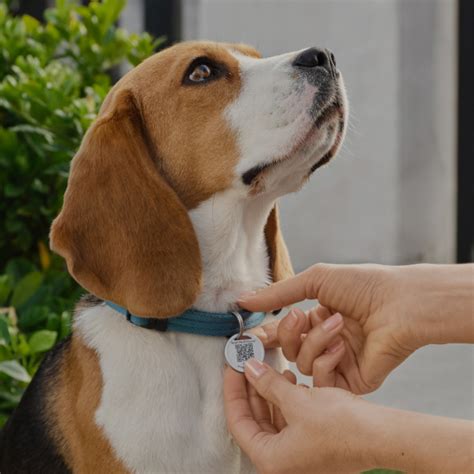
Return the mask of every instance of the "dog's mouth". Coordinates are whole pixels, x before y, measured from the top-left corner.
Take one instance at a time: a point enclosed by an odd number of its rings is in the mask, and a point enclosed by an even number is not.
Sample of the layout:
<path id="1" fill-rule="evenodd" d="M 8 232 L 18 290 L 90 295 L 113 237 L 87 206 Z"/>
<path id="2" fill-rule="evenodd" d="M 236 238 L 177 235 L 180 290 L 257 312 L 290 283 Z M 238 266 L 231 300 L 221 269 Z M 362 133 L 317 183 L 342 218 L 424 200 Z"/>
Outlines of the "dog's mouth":
<path id="1" fill-rule="evenodd" d="M 338 150 L 343 139 L 345 126 L 345 115 L 343 107 L 338 100 L 325 110 L 317 120 L 315 126 L 319 128 L 325 123 L 331 121 L 335 122 L 333 126 L 337 128 L 334 142 L 329 151 L 320 158 L 310 169 L 309 176 L 319 168 L 330 161 L 334 156 Z"/>
<path id="2" fill-rule="evenodd" d="M 268 163 L 257 165 L 248 170 L 242 174 L 242 182 L 249 186 L 253 184 L 257 177 L 268 170 L 276 167 L 286 160 L 290 159 L 303 149 L 312 143 L 323 126 L 329 122 L 334 122 L 333 127 L 337 127 L 335 138 L 330 150 L 317 160 L 309 169 L 308 176 L 312 174 L 317 169 L 330 161 L 330 160 L 336 153 L 342 140 L 345 124 L 345 118 L 344 109 L 340 99 L 338 98 L 329 103 L 317 117 L 314 123 L 302 139 L 298 140 L 290 152 L 281 157 Z"/>

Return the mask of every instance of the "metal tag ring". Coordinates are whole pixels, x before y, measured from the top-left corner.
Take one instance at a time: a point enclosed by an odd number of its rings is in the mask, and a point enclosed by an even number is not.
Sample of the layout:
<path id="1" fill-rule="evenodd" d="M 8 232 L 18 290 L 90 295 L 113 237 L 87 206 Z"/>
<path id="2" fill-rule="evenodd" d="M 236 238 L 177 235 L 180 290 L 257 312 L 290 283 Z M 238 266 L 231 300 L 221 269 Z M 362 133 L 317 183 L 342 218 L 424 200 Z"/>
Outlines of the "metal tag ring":
<path id="1" fill-rule="evenodd" d="M 239 335 L 238 339 L 241 339 L 245 329 L 245 326 L 244 321 L 240 313 L 236 311 L 233 311 L 232 314 L 237 318 L 239 325 Z"/>

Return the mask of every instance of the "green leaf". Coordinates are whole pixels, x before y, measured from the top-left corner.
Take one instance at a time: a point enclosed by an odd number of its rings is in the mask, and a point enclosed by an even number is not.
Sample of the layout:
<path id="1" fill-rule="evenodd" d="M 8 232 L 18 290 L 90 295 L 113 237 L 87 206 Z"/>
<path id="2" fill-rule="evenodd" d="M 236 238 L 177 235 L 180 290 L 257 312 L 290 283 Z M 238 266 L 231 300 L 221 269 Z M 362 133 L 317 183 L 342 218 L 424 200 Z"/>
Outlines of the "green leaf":
<path id="1" fill-rule="evenodd" d="M 9 130 L 13 132 L 20 132 L 41 135 L 48 143 L 52 143 L 54 136 L 52 132 L 41 127 L 33 126 L 25 124 L 21 124 L 10 128 Z"/>
<path id="2" fill-rule="evenodd" d="M 21 279 L 16 286 L 13 293 L 11 301 L 11 305 L 17 308 L 22 306 L 30 299 L 39 288 L 43 280 L 43 275 L 39 272 L 31 272 Z"/>
<path id="3" fill-rule="evenodd" d="M 7 323 L 4 319 L 0 319 L 0 337 L 4 340 L 6 344 L 10 344 L 11 340 L 8 328 L 8 324 Z"/>
<path id="4" fill-rule="evenodd" d="M 30 33 L 34 33 L 37 29 L 41 27 L 41 25 L 39 21 L 33 17 L 29 15 L 23 15 L 22 20 L 25 26 L 27 31 Z"/>
<path id="5" fill-rule="evenodd" d="M 57 333 L 53 331 L 45 330 L 41 330 L 36 332 L 31 336 L 29 340 L 30 352 L 33 353 L 43 352 L 51 349 L 56 341 Z"/>
<path id="6" fill-rule="evenodd" d="M 7 361 L 0 362 L 0 372 L 4 373 L 12 378 L 21 382 L 29 383 L 32 379 L 26 370 L 18 361 L 14 360 L 9 360 Z"/>
<path id="7" fill-rule="evenodd" d="M 12 394 L 11 391 L 4 390 L 0 386 L 0 397 L 4 401 L 0 404 L 1 408 L 9 407 L 14 408 L 20 401 L 22 395 L 24 391 L 22 387 L 14 387 Z M 13 388 L 10 386 L 10 390 Z"/>
<path id="8" fill-rule="evenodd" d="M 0 306 L 6 306 L 8 299 L 13 287 L 11 277 L 8 275 L 0 275 Z"/>
<path id="9" fill-rule="evenodd" d="M 61 339 L 67 336 L 71 333 L 71 315 L 69 312 L 65 311 L 61 314 L 61 322 L 60 337 Z"/>
<path id="10" fill-rule="evenodd" d="M 25 334 L 20 333 L 19 335 L 18 333 L 17 349 L 16 351 L 18 355 L 24 357 L 30 354 L 31 354 L 31 352 L 30 347 L 26 338 Z"/>
<path id="11" fill-rule="evenodd" d="M 4 190 L 4 195 L 7 197 L 17 197 L 21 195 L 24 191 L 23 187 L 21 186 L 16 185 L 10 182 L 5 185 Z"/>
<path id="12" fill-rule="evenodd" d="M 24 258 L 16 258 L 18 259 L 13 259 L 8 262 L 5 268 L 5 273 L 11 278 L 14 283 L 18 281 L 22 277 L 27 274 L 35 270 L 35 266 L 31 262 Z"/>
<path id="13" fill-rule="evenodd" d="M 53 313 L 49 313 L 47 319 L 45 328 L 52 331 L 59 333 L 59 339 L 60 337 L 60 318 L 59 314 Z"/>
<path id="14" fill-rule="evenodd" d="M 47 307 L 35 305 L 33 304 L 20 313 L 20 324 L 22 329 L 26 330 L 30 329 L 30 330 L 39 324 L 47 320 L 49 312 Z"/>

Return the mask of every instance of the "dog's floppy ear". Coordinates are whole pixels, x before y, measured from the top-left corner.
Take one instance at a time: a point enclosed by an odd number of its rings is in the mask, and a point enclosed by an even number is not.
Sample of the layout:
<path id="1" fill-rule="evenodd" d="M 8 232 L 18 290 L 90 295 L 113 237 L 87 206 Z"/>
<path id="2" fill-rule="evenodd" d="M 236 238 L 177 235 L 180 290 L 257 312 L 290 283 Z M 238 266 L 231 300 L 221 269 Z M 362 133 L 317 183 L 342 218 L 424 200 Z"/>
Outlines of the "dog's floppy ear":
<path id="1" fill-rule="evenodd" d="M 106 110 L 87 133 L 80 148 L 71 165 L 71 170 L 62 210 L 53 223 L 50 237 L 52 249 L 66 259 L 69 272 L 85 288 L 100 298 L 113 301 L 139 316 L 167 317 L 178 314 L 192 305 L 199 292 L 201 283 L 201 261 L 197 238 L 185 207 L 160 172 L 160 163 L 150 146 L 140 112 L 131 91 L 121 90 L 106 101 Z"/>
<path id="2" fill-rule="evenodd" d="M 294 275 L 293 269 L 286 245 L 283 238 L 279 223 L 279 216 L 277 204 L 275 204 L 270 213 L 265 228 L 265 238 L 269 256 L 270 270 L 273 282 L 276 282 L 290 277 Z"/>

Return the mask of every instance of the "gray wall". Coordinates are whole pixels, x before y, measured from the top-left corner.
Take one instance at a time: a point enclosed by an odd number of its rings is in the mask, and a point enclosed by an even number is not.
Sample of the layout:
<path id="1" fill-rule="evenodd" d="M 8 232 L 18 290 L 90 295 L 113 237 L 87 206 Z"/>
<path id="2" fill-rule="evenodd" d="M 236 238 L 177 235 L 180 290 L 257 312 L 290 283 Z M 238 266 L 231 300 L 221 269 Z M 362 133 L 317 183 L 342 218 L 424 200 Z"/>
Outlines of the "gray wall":
<path id="1" fill-rule="evenodd" d="M 281 206 L 284 231 L 296 269 L 301 269 L 316 261 L 343 262 L 371 261 L 385 263 L 404 263 L 420 261 L 449 262 L 455 259 L 456 87 L 456 0 L 260 0 L 182 0 L 183 39 L 203 39 L 244 42 L 254 45 L 266 56 L 314 45 L 326 46 L 333 51 L 345 78 L 351 105 L 350 127 L 343 150 L 331 164 L 321 169 L 303 191 L 283 199 Z"/>

